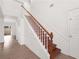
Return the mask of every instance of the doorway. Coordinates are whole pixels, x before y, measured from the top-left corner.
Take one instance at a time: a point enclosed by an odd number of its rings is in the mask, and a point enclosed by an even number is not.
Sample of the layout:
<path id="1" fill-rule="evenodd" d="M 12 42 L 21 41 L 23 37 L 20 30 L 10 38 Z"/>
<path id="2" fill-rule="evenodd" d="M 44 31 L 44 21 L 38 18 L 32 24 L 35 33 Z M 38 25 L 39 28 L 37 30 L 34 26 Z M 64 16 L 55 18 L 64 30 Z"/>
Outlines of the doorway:
<path id="1" fill-rule="evenodd" d="M 69 12 L 69 14 L 68 27 L 68 32 L 70 45 L 70 55 L 77 58 L 78 59 L 79 59 L 79 45 L 78 47 L 79 43 L 79 9 L 76 9 Z"/>
<path id="2" fill-rule="evenodd" d="M 5 50 L 7 47 L 8 49 L 11 44 L 12 40 L 12 27 L 10 26 L 4 26 L 4 46 Z"/>
<path id="3" fill-rule="evenodd" d="M 11 26 L 4 26 L 4 36 L 9 35 L 11 35 Z"/>

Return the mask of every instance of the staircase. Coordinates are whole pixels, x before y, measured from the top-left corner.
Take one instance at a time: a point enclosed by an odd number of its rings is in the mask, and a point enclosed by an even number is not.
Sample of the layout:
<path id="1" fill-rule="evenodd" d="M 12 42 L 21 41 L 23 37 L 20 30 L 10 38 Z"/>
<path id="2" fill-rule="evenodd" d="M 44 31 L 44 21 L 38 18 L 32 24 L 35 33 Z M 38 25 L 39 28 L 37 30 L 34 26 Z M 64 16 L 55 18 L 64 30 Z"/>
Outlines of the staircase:
<path id="1" fill-rule="evenodd" d="M 50 32 L 50 33 L 39 23 L 31 13 L 22 6 L 21 6 L 30 16 L 25 15 L 25 16 L 30 24 L 32 28 L 35 32 L 37 36 L 41 42 L 42 44 L 48 52 L 50 56 L 50 59 L 55 59 L 56 56 L 59 55 L 59 54 L 61 50 L 55 46 L 57 45 L 53 43 L 53 32 Z"/>

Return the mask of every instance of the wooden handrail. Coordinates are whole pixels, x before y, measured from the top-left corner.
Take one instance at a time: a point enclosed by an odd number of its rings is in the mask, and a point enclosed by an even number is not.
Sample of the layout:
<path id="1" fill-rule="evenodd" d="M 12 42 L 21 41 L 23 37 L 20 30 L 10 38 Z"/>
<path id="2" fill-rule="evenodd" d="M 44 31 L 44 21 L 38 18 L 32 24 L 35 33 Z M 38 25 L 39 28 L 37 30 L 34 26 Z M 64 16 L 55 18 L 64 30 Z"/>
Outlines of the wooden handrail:
<path id="1" fill-rule="evenodd" d="M 25 9 L 23 5 L 21 5 L 22 9 L 23 7 L 27 13 L 32 17 L 34 21 L 38 23 L 43 30 L 51 37 L 51 40 L 52 42 L 53 34 L 52 32 L 50 33 L 38 22 L 35 18 L 29 11 Z"/>

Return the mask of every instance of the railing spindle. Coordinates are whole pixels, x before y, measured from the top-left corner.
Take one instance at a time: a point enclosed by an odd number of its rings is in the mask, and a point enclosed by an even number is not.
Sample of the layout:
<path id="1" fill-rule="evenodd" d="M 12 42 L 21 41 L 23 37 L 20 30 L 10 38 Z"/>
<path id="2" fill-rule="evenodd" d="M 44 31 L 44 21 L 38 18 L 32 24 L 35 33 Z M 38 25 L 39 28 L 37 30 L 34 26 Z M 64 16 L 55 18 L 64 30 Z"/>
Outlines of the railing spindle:
<path id="1" fill-rule="evenodd" d="M 42 34 L 43 38 L 43 45 L 45 45 L 45 35 L 43 30 L 43 36 Z"/>
<path id="2" fill-rule="evenodd" d="M 41 43 L 42 41 L 42 30 L 41 28 L 41 34 L 40 32 L 41 39 Z"/>

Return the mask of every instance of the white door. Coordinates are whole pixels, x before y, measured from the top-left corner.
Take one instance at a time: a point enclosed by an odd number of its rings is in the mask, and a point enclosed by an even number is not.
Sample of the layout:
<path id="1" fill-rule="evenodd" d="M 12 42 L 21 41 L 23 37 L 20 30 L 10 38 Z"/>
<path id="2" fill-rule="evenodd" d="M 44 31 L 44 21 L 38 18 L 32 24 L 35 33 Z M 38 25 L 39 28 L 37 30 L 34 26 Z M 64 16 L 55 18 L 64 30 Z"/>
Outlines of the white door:
<path id="1" fill-rule="evenodd" d="M 68 26 L 68 30 L 69 32 L 68 36 L 69 34 L 70 46 L 70 55 L 77 58 L 78 59 L 79 59 L 79 10 L 73 10 L 75 11 L 70 11 L 69 15 L 69 19 L 68 24 L 69 22 Z"/>

